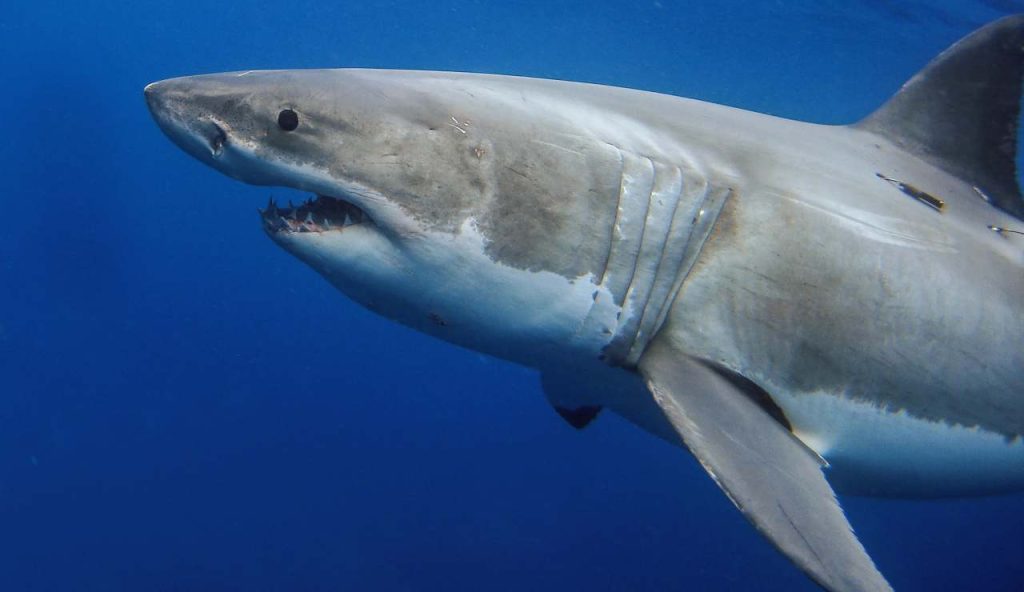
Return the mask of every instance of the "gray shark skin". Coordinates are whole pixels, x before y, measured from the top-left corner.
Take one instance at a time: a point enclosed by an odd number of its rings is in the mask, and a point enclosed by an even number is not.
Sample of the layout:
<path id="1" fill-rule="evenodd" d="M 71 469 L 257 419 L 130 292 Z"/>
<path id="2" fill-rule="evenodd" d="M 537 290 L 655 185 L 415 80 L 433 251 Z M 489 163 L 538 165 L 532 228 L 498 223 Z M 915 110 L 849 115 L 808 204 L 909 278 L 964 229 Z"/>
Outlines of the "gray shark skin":
<path id="1" fill-rule="evenodd" d="M 876 495 L 929 497 L 993 493 L 1024 488 L 1024 309 L 1024 208 L 1016 181 L 1017 122 L 1024 74 L 1024 16 L 1012 16 L 981 29 L 940 55 L 879 110 L 856 125 L 824 127 L 671 96 L 580 83 L 463 73 L 355 70 L 253 71 L 177 78 L 149 85 L 144 93 L 154 117 L 168 137 L 200 161 L 246 183 L 290 187 L 315 195 L 299 207 L 269 204 L 261 216 L 266 233 L 348 296 L 381 315 L 453 343 L 537 368 L 552 406 L 575 428 L 585 427 L 605 408 L 690 451 L 751 523 L 823 589 L 843 592 L 891 589 L 851 530 L 832 490 Z"/>

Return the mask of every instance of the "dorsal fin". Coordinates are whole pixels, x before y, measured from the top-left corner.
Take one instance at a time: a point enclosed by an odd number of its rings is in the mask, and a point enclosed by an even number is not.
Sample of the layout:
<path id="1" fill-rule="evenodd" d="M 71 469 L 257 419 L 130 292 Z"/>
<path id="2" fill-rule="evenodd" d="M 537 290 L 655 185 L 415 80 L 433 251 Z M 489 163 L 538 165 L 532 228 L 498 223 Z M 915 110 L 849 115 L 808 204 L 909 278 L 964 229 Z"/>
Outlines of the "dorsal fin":
<path id="1" fill-rule="evenodd" d="M 1018 185 L 1016 167 L 1017 136 L 1024 68 L 1024 14 L 1005 17 L 974 32 L 947 49 L 910 80 L 886 104 L 855 126 L 882 135 L 903 149 L 944 169 L 979 188 L 999 207 L 1024 219 L 1024 206 Z"/>

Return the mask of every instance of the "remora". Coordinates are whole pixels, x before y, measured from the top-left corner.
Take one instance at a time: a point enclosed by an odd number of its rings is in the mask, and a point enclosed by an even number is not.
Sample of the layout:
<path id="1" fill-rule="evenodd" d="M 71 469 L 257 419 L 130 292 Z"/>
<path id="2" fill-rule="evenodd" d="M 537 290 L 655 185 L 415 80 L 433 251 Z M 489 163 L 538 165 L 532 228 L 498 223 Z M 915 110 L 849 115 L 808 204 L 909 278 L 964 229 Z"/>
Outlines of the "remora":
<path id="1" fill-rule="evenodd" d="M 243 182 L 296 188 L 316 196 L 295 208 L 270 203 L 261 215 L 266 234 L 352 298 L 380 314 L 450 342 L 537 368 L 554 409 L 578 429 L 607 407 L 657 435 L 686 447 L 755 527 L 823 588 L 840 591 L 890 590 L 852 531 L 831 490 L 897 496 L 963 495 L 1013 490 L 1024 486 L 1024 359 L 1022 355 L 1024 275 L 1024 212 L 1015 169 L 1024 51 L 1024 14 L 991 23 L 941 54 L 877 111 L 855 125 L 823 127 L 670 96 L 580 83 L 461 73 L 354 70 L 252 71 L 172 79 L 147 86 L 145 99 L 164 133 L 195 158 Z"/>

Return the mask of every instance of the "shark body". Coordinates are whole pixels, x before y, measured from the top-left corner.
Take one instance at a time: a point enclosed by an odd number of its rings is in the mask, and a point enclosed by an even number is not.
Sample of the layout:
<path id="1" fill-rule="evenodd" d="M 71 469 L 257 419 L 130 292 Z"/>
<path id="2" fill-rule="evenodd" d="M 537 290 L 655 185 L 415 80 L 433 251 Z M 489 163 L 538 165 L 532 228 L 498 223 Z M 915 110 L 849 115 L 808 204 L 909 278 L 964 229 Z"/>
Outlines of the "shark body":
<path id="1" fill-rule="evenodd" d="M 689 450 L 755 527 L 822 587 L 838 591 L 890 589 L 847 524 L 832 490 L 879 495 L 928 497 L 999 492 L 1024 488 L 1024 319 L 1020 297 L 1024 296 L 1024 208 L 1016 182 L 1016 128 L 1024 69 L 1024 16 L 994 22 L 944 52 L 876 113 L 852 126 L 818 126 L 665 95 L 578 83 L 463 73 L 354 70 L 256 71 L 178 78 L 147 86 L 147 102 L 165 134 L 199 160 L 247 183 L 292 187 L 317 196 L 296 208 L 270 204 L 261 214 L 267 234 L 361 305 L 446 341 L 537 368 L 552 406 L 572 425 L 583 428 L 605 407 Z"/>

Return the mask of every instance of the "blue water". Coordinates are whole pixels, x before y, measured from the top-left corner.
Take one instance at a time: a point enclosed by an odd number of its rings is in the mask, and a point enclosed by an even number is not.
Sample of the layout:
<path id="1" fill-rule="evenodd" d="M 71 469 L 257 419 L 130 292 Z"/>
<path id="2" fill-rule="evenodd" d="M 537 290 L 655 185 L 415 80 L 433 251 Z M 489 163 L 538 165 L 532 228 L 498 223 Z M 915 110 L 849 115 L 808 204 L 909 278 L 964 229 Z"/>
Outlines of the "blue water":
<path id="1" fill-rule="evenodd" d="M 376 317 L 349 302 L 263 235 L 255 211 L 271 191 L 241 185 L 191 160 L 162 136 L 146 112 L 140 89 L 148 82 L 176 75 L 239 69 L 352 66 L 482 71 L 583 80 L 663 91 L 818 122 L 849 122 L 869 112 L 936 53 L 978 25 L 1024 7 L 1020 0 L 891 3 L 880 0 L 565 2 L 257 2 L 9 0 L 0 12 L 0 201 L 4 222 L 0 231 L 0 591 L 187 590 L 733 590 L 796 591 L 817 589 L 752 530 L 690 457 L 606 413 L 582 433 L 569 428 L 548 407 L 532 372 L 437 342 Z M 848 498 L 843 503 L 864 544 L 898 591 L 1024 590 L 1024 495 L 919 503 Z"/>

